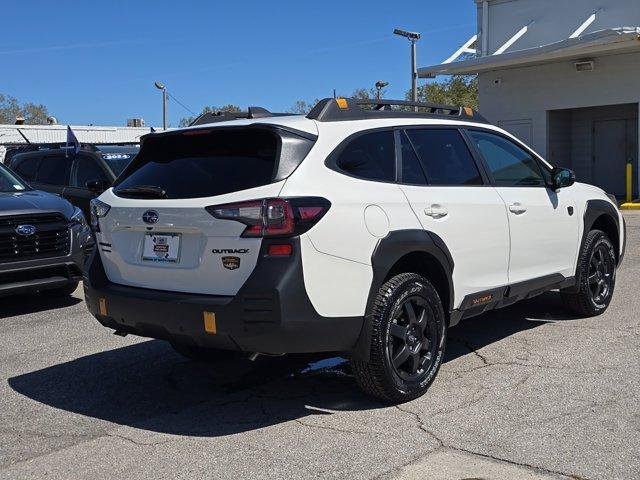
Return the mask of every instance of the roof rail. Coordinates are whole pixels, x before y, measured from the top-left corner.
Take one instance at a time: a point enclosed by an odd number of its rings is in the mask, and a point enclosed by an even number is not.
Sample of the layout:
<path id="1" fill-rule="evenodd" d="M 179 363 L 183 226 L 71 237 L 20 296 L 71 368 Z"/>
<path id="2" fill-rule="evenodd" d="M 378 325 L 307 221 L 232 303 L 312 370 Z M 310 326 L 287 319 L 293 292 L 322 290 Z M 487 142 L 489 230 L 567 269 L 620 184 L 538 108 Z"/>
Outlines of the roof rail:
<path id="1" fill-rule="evenodd" d="M 350 120 L 361 120 L 375 118 L 430 118 L 457 117 L 461 119 L 482 123 L 490 123 L 475 110 L 469 107 L 460 107 L 402 100 L 375 99 L 327 98 L 318 102 L 308 114 L 306 118 L 324 122 Z M 361 108 L 361 106 L 370 106 L 374 108 Z M 414 107 L 411 110 L 405 107 Z M 391 107 L 404 107 L 400 109 Z"/>
<path id="2" fill-rule="evenodd" d="M 252 106 L 245 112 L 229 112 L 225 111 L 213 112 L 204 112 L 188 125 L 191 126 L 201 125 L 226 121 L 241 119 L 249 119 L 264 118 L 277 116 L 292 115 L 285 113 L 273 113 L 261 107 Z"/>

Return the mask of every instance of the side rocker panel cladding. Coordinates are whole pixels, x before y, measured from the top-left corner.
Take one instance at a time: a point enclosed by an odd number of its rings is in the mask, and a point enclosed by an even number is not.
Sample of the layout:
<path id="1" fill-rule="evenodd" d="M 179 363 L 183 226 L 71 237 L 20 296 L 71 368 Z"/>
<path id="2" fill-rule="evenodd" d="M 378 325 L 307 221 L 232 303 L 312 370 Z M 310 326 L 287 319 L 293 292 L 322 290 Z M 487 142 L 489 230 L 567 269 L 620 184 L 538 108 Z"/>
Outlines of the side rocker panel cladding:
<path id="1" fill-rule="evenodd" d="M 361 333 L 353 351 L 353 358 L 366 361 L 369 357 L 371 326 L 369 315 L 378 292 L 392 268 L 402 257 L 414 253 L 426 253 L 433 257 L 443 270 L 447 279 L 449 294 L 449 304 L 444 306 L 445 312 L 453 310 L 453 287 L 452 274 L 454 266 L 452 257 L 443 240 L 434 233 L 423 230 L 410 230 L 393 231 L 387 236 L 379 241 L 372 255 L 373 278 L 367 304 L 366 314 Z"/>

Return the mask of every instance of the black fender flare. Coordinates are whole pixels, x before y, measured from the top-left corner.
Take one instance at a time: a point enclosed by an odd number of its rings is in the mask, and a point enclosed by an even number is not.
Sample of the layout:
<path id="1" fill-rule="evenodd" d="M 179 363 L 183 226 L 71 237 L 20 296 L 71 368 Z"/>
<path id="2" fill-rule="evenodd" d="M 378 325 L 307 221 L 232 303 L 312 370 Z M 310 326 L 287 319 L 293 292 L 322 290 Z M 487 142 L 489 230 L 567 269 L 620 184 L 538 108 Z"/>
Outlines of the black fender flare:
<path id="1" fill-rule="evenodd" d="M 358 360 L 367 361 L 369 357 L 371 330 L 370 314 L 372 310 L 376 295 L 393 267 L 400 259 L 406 255 L 417 252 L 426 253 L 433 257 L 442 269 L 448 281 L 449 297 L 449 304 L 444 307 L 446 313 L 453 311 L 453 282 L 452 275 L 454 267 L 454 262 L 450 252 L 443 240 L 435 233 L 419 229 L 402 230 L 394 231 L 387 236 L 379 240 L 372 254 L 371 261 L 373 276 L 367 301 L 365 315 L 361 332 L 352 352 L 352 357 Z"/>
<path id="2" fill-rule="evenodd" d="M 620 256 L 619 260 L 621 260 L 620 247 L 620 223 L 617 208 L 609 202 L 599 199 L 594 200 L 588 200 L 586 206 L 584 214 L 584 227 L 580 245 L 580 252 L 582 248 L 588 233 L 592 228 L 597 219 L 601 216 L 605 215 L 611 218 L 615 224 L 616 230 L 617 238 L 610 239 L 615 242 L 616 250 L 616 255 Z"/>
<path id="3" fill-rule="evenodd" d="M 607 201 L 602 199 L 593 199 L 587 201 L 583 217 L 583 230 L 578 252 L 578 262 L 580 253 L 584 247 L 587 235 L 592 228 L 597 219 L 604 215 L 610 218 L 615 224 L 618 237 L 611 239 L 616 249 L 616 254 L 618 257 L 618 264 L 622 259 L 622 254 L 620 248 L 620 223 L 617 209 L 614 205 Z M 575 286 L 569 288 L 567 291 L 577 291 L 580 284 L 579 272 L 576 266 Z M 623 240 L 626 241 L 626 234 Z"/>

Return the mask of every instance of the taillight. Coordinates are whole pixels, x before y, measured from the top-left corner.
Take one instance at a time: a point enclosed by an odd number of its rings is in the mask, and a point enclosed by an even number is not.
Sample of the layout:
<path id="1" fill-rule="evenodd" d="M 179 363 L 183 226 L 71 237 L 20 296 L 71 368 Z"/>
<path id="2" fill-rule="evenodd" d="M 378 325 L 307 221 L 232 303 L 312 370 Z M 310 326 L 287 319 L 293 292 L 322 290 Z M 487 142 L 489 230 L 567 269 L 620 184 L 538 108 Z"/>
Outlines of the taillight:
<path id="1" fill-rule="evenodd" d="M 207 211 L 216 218 L 221 219 L 234 220 L 242 223 L 247 226 L 241 236 L 246 237 L 282 237 L 298 235 L 307 231 L 320 220 L 330 207 L 330 201 L 320 197 L 297 197 L 295 198 L 272 198 L 226 204 L 206 207 Z"/>

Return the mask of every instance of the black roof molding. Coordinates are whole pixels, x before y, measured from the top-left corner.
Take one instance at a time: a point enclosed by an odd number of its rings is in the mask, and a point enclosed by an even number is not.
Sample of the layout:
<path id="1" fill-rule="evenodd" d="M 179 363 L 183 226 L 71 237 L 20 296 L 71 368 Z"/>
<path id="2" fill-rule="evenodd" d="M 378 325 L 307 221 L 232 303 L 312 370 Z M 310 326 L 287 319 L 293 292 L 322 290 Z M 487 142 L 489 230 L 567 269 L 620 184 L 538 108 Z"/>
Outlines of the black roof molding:
<path id="1" fill-rule="evenodd" d="M 293 115 L 288 113 L 273 113 L 262 107 L 252 106 L 245 112 L 205 112 L 194 120 L 189 126 L 194 126 L 240 119 L 253 119 L 280 116 Z"/>
<path id="2" fill-rule="evenodd" d="M 373 99 L 333 98 L 326 98 L 318 102 L 308 114 L 307 118 L 323 122 L 388 118 L 453 118 L 482 123 L 489 123 L 485 118 L 472 108 L 443 105 L 421 102 L 415 102 L 403 100 Z M 372 108 L 361 108 L 366 105 Z M 401 109 L 395 108 L 391 107 L 401 107 Z"/>

